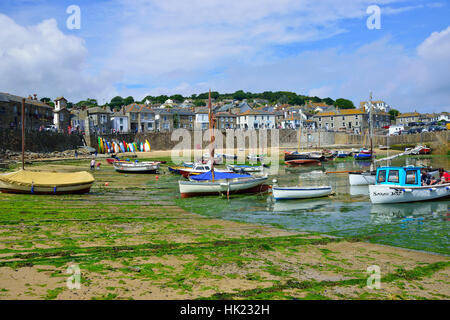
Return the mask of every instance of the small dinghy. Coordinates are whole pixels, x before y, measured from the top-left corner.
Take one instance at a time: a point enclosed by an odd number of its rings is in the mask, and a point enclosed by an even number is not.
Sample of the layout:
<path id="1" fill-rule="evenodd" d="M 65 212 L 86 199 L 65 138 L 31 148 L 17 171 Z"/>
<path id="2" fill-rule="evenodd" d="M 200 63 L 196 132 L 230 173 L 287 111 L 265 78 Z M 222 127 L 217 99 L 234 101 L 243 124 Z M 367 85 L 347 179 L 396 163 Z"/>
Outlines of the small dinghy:
<path id="1" fill-rule="evenodd" d="M 239 173 L 240 172 L 261 172 L 264 170 L 264 166 L 262 165 L 258 165 L 254 166 L 250 165 L 227 165 L 227 168 L 232 171 Z"/>
<path id="2" fill-rule="evenodd" d="M 20 171 L 2 174 L 0 176 L 0 191 L 4 193 L 15 193 L 38 194 L 77 194 L 88 193 L 94 181 L 94 177 L 90 173 L 85 171 L 79 172 L 56 172 L 38 171 L 20 170 Z"/>
<path id="3" fill-rule="evenodd" d="M 376 184 L 374 185 L 369 185 L 369 192 L 371 203 L 395 203 L 419 201 L 423 201 L 449 197 L 450 195 L 450 183 L 429 185 L 422 185 L 422 180 L 421 169 L 424 168 L 408 166 L 406 167 L 382 167 L 377 169 Z"/>
<path id="4" fill-rule="evenodd" d="M 153 174 L 158 172 L 159 168 L 159 162 L 114 162 L 113 165 L 116 171 L 122 173 L 142 173 Z"/>
<path id="5" fill-rule="evenodd" d="M 298 166 L 317 165 L 321 165 L 321 162 L 317 159 L 295 159 L 297 160 L 293 160 L 285 161 L 285 164 L 289 166 Z"/>
<path id="6" fill-rule="evenodd" d="M 303 199 L 311 198 L 315 198 L 327 196 L 332 193 L 332 186 L 317 186 L 295 187 L 279 187 L 274 184 L 272 188 L 273 196 L 275 200 Z M 276 180 L 273 182 L 276 183 Z"/>

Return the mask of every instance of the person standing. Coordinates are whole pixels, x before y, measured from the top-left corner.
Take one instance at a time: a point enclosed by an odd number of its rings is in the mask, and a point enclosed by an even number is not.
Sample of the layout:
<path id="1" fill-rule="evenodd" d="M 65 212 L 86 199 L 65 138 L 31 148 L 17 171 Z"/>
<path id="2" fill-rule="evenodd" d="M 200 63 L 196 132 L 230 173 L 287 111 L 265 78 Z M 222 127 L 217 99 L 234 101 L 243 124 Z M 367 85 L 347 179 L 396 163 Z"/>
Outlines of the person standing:
<path id="1" fill-rule="evenodd" d="M 95 170 L 95 166 L 96 162 L 94 158 L 93 158 L 90 163 L 90 166 L 91 170 Z"/>

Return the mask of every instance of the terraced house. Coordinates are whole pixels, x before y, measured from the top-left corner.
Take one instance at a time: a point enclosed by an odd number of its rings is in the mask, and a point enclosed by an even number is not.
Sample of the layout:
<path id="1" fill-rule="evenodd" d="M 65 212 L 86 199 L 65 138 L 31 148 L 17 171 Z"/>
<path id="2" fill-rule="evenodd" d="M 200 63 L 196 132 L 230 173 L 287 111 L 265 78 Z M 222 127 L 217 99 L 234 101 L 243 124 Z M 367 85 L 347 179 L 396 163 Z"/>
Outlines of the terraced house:
<path id="1" fill-rule="evenodd" d="M 229 112 L 219 112 L 215 114 L 216 121 L 216 127 L 221 130 L 230 129 L 235 129 L 236 127 L 236 120 L 237 116 L 236 115 Z"/>
<path id="2" fill-rule="evenodd" d="M 37 99 L 36 95 L 33 97 L 30 96 L 25 99 L 25 126 L 27 130 L 38 130 L 45 126 L 52 125 L 54 116 L 53 108 L 42 102 Z M 21 120 L 22 101 L 23 97 L 18 96 L 7 93 L 0 93 L 0 128 L 7 128 L 20 129 L 22 125 Z"/>
<path id="3" fill-rule="evenodd" d="M 175 109 L 174 108 L 170 109 L 170 111 L 173 115 L 173 127 L 174 129 L 181 128 L 186 129 L 193 130 L 194 126 L 195 118 L 195 113 L 191 110 L 187 108 L 179 108 Z"/>
<path id="4" fill-rule="evenodd" d="M 142 104 L 133 103 L 123 107 L 120 113 L 127 117 L 128 122 L 127 127 L 130 132 L 139 132 L 154 131 L 156 130 L 155 119 L 155 114 L 152 109 L 148 108 L 146 105 Z"/>
<path id="5" fill-rule="evenodd" d="M 421 115 L 417 112 L 412 112 L 408 113 L 404 113 L 400 114 L 396 117 L 396 124 L 402 124 L 406 125 L 411 122 L 418 122 L 420 119 Z"/>
<path id="6" fill-rule="evenodd" d="M 319 129 L 324 129 L 330 131 L 346 131 L 358 134 L 364 131 L 368 126 L 368 114 L 364 110 L 360 109 L 342 109 L 334 111 L 322 112 L 315 115 L 313 119 L 316 123 L 316 127 Z"/>
<path id="7" fill-rule="evenodd" d="M 237 118 L 236 124 L 238 128 L 243 129 L 270 129 L 275 128 L 276 122 L 276 117 L 275 113 L 261 110 L 257 110 L 253 109 L 254 110 L 249 110 L 239 114 Z"/>

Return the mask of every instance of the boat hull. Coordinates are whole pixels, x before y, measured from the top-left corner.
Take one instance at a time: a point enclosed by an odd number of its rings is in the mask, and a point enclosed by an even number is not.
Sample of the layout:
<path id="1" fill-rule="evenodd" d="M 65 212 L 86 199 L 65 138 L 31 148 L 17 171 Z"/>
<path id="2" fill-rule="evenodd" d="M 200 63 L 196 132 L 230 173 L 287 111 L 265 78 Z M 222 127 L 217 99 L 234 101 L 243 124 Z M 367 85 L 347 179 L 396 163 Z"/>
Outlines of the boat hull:
<path id="1" fill-rule="evenodd" d="M 89 183 L 77 185 L 69 186 L 49 187 L 33 186 L 33 189 L 29 186 L 23 186 L 7 183 L 0 180 L 0 191 L 3 193 L 26 194 L 48 195 L 53 194 L 59 194 L 57 195 L 66 194 L 80 194 L 89 193 L 91 187 L 93 183 Z"/>
<path id="2" fill-rule="evenodd" d="M 285 164 L 291 166 L 298 166 L 315 165 L 321 165 L 321 163 L 319 160 L 313 159 L 299 159 L 295 160 L 285 161 Z"/>
<path id="3" fill-rule="evenodd" d="M 216 181 L 214 182 L 210 181 L 206 182 L 184 181 L 179 181 L 179 185 L 181 197 L 184 198 L 199 196 L 203 196 L 216 195 L 223 193 L 235 194 L 246 193 L 257 193 L 264 192 L 268 191 L 269 186 L 264 184 L 267 180 L 267 176 L 262 178 L 257 178 L 249 180 L 239 181 L 225 182 L 227 181 Z"/>
<path id="4" fill-rule="evenodd" d="M 332 190 L 331 186 L 326 186 L 322 187 L 272 187 L 273 196 L 275 200 L 280 200 L 301 199 L 314 198 L 327 196 L 331 194 Z"/>
<path id="5" fill-rule="evenodd" d="M 366 173 L 367 172 L 359 173 L 355 172 L 353 173 L 349 173 L 349 181 L 350 185 L 371 185 L 375 184 L 376 180 L 376 174 Z"/>
<path id="6" fill-rule="evenodd" d="M 122 173 L 135 173 L 154 174 L 158 172 L 159 166 L 160 165 L 148 164 L 138 164 L 128 163 L 124 164 L 118 163 L 113 163 L 114 167 L 117 172 Z"/>
<path id="7" fill-rule="evenodd" d="M 418 187 L 407 187 L 384 185 L 369 185 L 369 195 L 372 203 L 395 203 L 419 201 L 424 201 L 443 198 L 450 197 L 450 184 L 443 185 L 438 185 Z"/>

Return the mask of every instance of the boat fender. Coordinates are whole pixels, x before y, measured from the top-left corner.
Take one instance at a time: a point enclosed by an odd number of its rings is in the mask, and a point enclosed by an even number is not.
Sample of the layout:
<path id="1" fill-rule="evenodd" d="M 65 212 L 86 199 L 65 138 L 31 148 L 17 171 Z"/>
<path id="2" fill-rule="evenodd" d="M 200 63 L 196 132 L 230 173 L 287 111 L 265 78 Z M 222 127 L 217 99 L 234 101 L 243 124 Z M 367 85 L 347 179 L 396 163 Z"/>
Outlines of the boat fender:
<path id="1" fill-rule="evenodd" d="M 403 192 L 412 192 L 412 189 L 403 189 Z"/>
<path id="2" fill-rule="evenodd" d="M 449 188 L 447 185 L 446 190 L 450 190 L 450 186 Z"/>
<path id="3" fill-rule="evenodd" d="M 436 188 L 429 188 L 429 191 L 436 191 Z"/>

